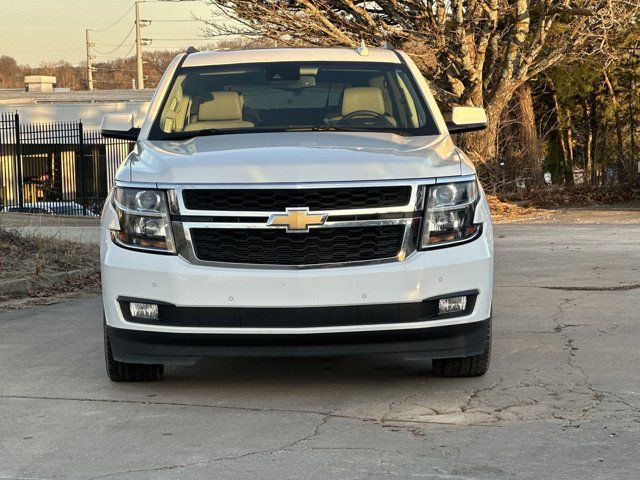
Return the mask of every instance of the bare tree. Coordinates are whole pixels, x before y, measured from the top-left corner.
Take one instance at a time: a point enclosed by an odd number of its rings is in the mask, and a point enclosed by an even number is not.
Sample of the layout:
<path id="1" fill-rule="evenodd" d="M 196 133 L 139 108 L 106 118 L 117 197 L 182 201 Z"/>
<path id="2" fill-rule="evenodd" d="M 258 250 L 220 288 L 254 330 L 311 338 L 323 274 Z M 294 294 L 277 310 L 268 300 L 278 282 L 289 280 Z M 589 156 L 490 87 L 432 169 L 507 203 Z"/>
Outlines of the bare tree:
<path id="1" fill-rule="evenodd" d="M 640 0 L 377 0 L 373 1 L 337 0 L 208 0 L 218 15 L 222 13 L 234 21 L 221 23 L 217 21 L 209 21 L 208 32 L 213 36 L 225 35 L 262 36 L 276 41 L 281 45 L 333 45 L 356 46 L 361 37 L 371 44 L 386 42 L 402 48 L 412 56 L 430 82 L 438 99 L 449 104 L 484 106 L 488 111 L 489 125 L 486 131 L 467 135 L 464 140 L 478 162 L 492 160 L 496 154 L 496 141 L 500 117 L 516 90 L 527 81 L 554 65 L 581 56 L 607 53 L 610 34 L 639 20 Z"/>

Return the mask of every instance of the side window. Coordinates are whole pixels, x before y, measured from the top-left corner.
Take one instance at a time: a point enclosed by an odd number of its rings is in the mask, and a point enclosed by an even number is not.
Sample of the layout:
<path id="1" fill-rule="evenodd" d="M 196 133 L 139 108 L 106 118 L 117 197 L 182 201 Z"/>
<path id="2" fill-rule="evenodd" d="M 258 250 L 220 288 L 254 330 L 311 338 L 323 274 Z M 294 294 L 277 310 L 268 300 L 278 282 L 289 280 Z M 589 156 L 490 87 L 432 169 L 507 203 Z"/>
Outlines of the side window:
<path id="1" fill-rule="evenodd" d="M 418 127 L 425 124 L 426 120 L 426 114 L 422 106 L 422 102 L 417 93 L 411 86 L 410 80 L 405 71 L 397 71 L 396 74 L 402 97 L 401 101 L 403 105 L 407 110 L 407 115 L 412 128 Z"/>
<path id="2" fill-rule="evenodd" d="M 160 124 L 163 131 L 170 132 L 181 131 L 184 127 L 190 103 L 190 99 L 183 95 L 182 83 L 183 83 L 185 76 L 183 75 L 176 79 L 167 101 L 160 120 Z"/>

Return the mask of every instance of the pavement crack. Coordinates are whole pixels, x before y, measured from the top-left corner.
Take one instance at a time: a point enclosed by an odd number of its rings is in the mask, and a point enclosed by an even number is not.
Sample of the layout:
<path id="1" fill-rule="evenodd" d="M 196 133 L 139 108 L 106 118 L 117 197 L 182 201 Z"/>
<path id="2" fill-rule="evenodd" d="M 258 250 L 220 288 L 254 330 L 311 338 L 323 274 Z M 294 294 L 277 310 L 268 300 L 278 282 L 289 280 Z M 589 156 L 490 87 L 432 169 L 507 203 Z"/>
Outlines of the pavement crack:
<path id="1" fill-rule="evenodd" d="M 401 405 L 402 405 L 411 399 L 417 396 L 417 394 L 413 393 L 415 394 L 410 394 L 406 395 L 402 400 L 390 402 L 386 413 L 382 415 L 381 419 L 379 420 L 383 423 L 386 422 L 388 417 L 396 406 Z"/>
<path id="2" fill-rule="evenodd" d="M 215 457 L 210 459 L 187 463 L 175 464 L 143 469 L 137 469 L 114 472 L 96 476 L 89 478 L 93 480 L 105 479 L 117 476 L 130 474 L 156 472 L 188 468 L 198 466 L 205 466 L 213 463 L 235 461 L 257 455 L 267 455 L 288 450 L 303 442 L 308 441 L 317 436 L 321 427 L 327 423 L 331 415 L 327 414 L 319 421 L 310 433 L 287 444 L 273 448 L 256 450 L 236 455 Z"/>
<path id="3" fill-rule="evenodd" d="M 51 401 L 88 402 L 132 405 L 151 406 L 185 407 L 204 408 L 266 413 L 288 413 L 327 416 L 331 418 L 364 421 L 381 421 L 381 417 L 352 415 L 312 410 L 246 407 L 240 406 L 204 404 L 179 402 L 167 402 L 136 400 L 108 399 L 72 397 L 46 396 L 12 395 L 0 394 L 0 399 L 34 400 Z M 489 426 L 485 424 L 476 424 L 472 423 L 464 424 L 456 424 L 449 422 L 445 422 L 430 420 L 418 420 L 398 419 L 388 417 L 383 422 L 396 422 L 419 425 L 429 425 L 433 424 L 437 425 L 458 426 Z"/>
<path id="4" fill-rule="evenodd" d="M 577 418 L 569 419 L 557 412 L 553 413 L 553 417 L 562 420 L 568 420 L 569 427 L 579 427 L 581 421 L 585 419 L 591 411 L 597 408 L 602 402 L 604 398 L 603 394 L 595 389 L 589 380 L 589 376 L 586 372 L 583 367 L 578 364 L 575 353 L 579 350 L 575 343 L 575 339 L 568 334 L 566 329 L 572 327 L 579 327 L 584 325 L 574 324 L 566 324 L 561 322 L 561 318 L 565 312 L 565 306 L 580 299 L 579 298 L 573 299 L 565 298 L 557 305 L 557 312 L 553 315 L 553 320 L 555 324 L 554 331 L 560 334 L 566 344 L 564 346 L 567 351 L 567 365 L 579 372 L 583 379 L 582 383 L 576 385 L 576 387 L 582 387 L 586 388 L 591 400 L 590 404 L 584 407 Z M 554 289 L 558 289 L 561 287 L 548 287 Z M 579 393 L 573 389 L 571 389 L 572 392 Z"/>
<path id="5" fill-rule="evenodd" d="M 640 284 L 628 284 L 630 285 L 608 286 L 598 287 L 594 287 L 558 286 L 544 286 L 538 287 L 549 290 L 570 291 L 577 291 L 596 292 L 600 291 L 609 292 L 626 291 L 640 289 Z"/>
<path id="6" fill-rule="evenodd" d="M 478 398 L 482 393 L 491 391 L 493 390 L 502 384 L 504 380 L 503 377 L 499 377 L 499 381 L 492 384 L 490 386 L 479 389 L 474 390 L 471 392 L 464 405 L 461 406 L 460 409 L 463 413 L 467 412 L 471 407 L 472 402 Z"/>
<path id="7" fill-rule="evenodd" d="M 638 284 L 633 284 L 610 286 L 600 286 L 596 287 L 590 286 L 555 286 L 533 285 L 494 285 L 495 288 L 534 288 L 550 290 L 563 291 L 572 292 L 570 291 L 601 292 L 614 292 L 635 290 L 640 289 L 640 283 Z"/>

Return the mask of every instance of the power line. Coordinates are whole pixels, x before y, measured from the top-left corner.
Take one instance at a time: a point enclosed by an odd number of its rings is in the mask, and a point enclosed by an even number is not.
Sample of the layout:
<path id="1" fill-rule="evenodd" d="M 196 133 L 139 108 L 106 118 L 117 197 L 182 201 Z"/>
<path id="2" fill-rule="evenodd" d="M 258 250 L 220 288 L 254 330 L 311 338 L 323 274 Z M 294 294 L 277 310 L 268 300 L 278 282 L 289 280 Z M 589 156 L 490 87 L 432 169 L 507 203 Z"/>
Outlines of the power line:
<path id="1" fill-rule="evenodd" d="M 133 88 L 144 89 L 144 75 L 143 70 L 142 47 L 146 45 L 150 45 L 154 39 L 146 38 L 142 38 L 142 29 L 151 25 L 154 21 L 160 23 L 186 23 L 203 22 L 203 20 L 195 18 L 189 19 L 170 19 L 142 20 L 140 12 L 140 4 L 156 2 L 165 3 L 176 2 L 200 2 L 205 3 L 205 0 L 135 0 L 123 14 L 111 24 L 104 28 L 87 30 L 87 53 L 88 77 L 90 77 L 92 71 L 91 60 L 95 58 L 92 51 L 102 56 L 110 56 L 123 47 L 135 29 L 135 43 L 125 55 L 125 58 L 129 56 L 134 48 L 136 49 L 136 81 Z M 119 44 L 100 44 L 98 45 L 111 46 L 115 47 L 107 51 L 102 51 L 95 49 L 96 44 L 89 41 L 89 31 L 94 32 L 104 32 L 114 27 L 122 21 L 134 8 L 135 10 L 135 20 L 134 25 Z M 195 38 L 159 38 L 154 40 L 169 42 L 188 41 L 206 41 L 206 38 L 200 37 Z"/>
<path id="2" fill-rule="evenodd" d="M 204 22 L 204 20 L 200 19 L 152 19 L 149 21 L 157 23 L 161 22 L 163 23 L 194 22 Z"/>
<path id="3" fill-rule="evenodd" d="M 125 18 L 126 15 L 131 11 L 135 4 L 132 4 L 114 23 L 105 28 L 101 29 L 90 29 L 90 31 L 95 32 L 103 32 L 110 29 L 116 25 Z"/>
<path id="4" fill-rule="evenodd" d="M 93 45 L 96 45 L 106 47 L 114 47 L 118 45 L 120 44 L 112 43 L 106 43 L 96 42 L 92 42 Z"/>
<path id="5" fill-rule="evenodd" d="M 135 69 L 114 68 L 112 68 L 114 67 L 94 67 L 94 70 L 114 71 L 118 71 L 131 73 L 135 72 Z"/>
<path id="6" fill-rule="evenodd" d="M 203 40 L 207 40 L 207 37 L 199 37 L 195 38 L 151 38 L 148 40 L 157 41 L 186 41 Z"/>
<path id="7" fill-rule="evenodd" d="M 102 55 L 109 55 L 120 49 L 129 38 L 131 35 L 135 27 L 135 24 L 129 31 L 126 35 L 125 37 L 120 44 L 119 44 L 113 49 L 107 52 L 103 52 L 94 48 L 94 51 Z"/>
<path id="8" fill-rule="evenodd" d="M 101 55 L 97 56 L 98 60 L 101 62 L 109 62 L 117 60 L 127 58 L 125 57 L 124 57 L 119 54 L 112 54 L 110 55 Z"/>
<path id="9" fill-rule="evenodd" d="M 207 0 L 138 0 L 140 4 L 141 3 L 183 3 L 190 2 L 195 3 L 193 2 L 207 4 Z"/>
<path id="10" fill-rule="evenodd" d="M 129 56 L 132 52 L 136 45 L 135 42 L 124 56 L 124 58 L 130 57 Z"/>

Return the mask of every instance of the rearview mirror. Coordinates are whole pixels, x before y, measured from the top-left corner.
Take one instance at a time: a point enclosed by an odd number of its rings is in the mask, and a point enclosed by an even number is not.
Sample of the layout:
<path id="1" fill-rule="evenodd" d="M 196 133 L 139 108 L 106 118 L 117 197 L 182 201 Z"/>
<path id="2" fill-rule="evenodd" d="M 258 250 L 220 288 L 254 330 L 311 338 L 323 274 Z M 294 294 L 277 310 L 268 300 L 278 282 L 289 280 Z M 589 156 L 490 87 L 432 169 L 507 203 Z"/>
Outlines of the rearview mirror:
<path id="1" fill-rule="evenodd" d="M 451 121 L 446 122 L 449 133 L 460 133 L 476 131 L 485 129 L 487 125 L 487 116 L 485 111 L 483 108 L 475 107 L 453 107 L 452 112 Z"/>
<path id="2" fill-rule="evenodd" d="M 125 140 L 136 141 L 140 132 L 140 128 L 134 127 L 134 121 L 133 114 L 129 113 L 124 113 L 120 114 L 108 114 L 103 117 L 101 125 L 101 133 L 104 138 L 112 138 Z"/>

